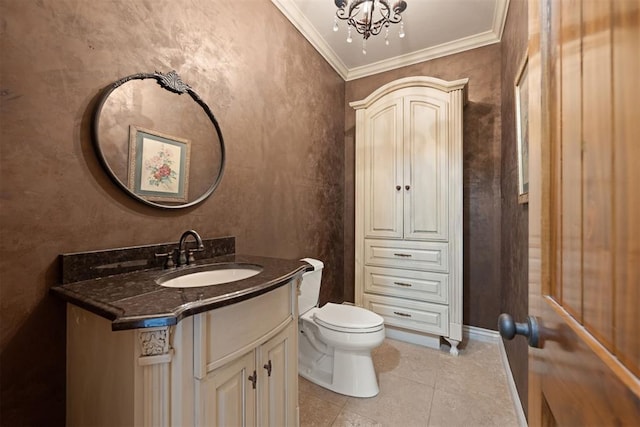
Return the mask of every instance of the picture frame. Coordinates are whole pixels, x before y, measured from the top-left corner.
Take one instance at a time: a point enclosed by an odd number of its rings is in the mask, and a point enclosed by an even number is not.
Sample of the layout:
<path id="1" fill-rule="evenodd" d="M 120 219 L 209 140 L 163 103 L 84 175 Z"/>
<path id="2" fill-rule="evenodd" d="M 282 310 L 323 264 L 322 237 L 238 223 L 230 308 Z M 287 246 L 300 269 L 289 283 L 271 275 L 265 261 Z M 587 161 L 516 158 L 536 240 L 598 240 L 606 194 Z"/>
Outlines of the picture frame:
<path id="1" fill-rule="evenodd" d="M 528 203 L 529 177 L 528 162 L 529 164 L 528 135 L 528 102 L 529 98 L 528 79 L 528 52 L 525 53 L 524 57 L 519 67 L 514 84 L 515 88 L 515 101 L 517 150 L 518 176 L 518 203 L 522 204 Z"/>
<path id="2" fill-rule="evenodd" d="M 188 196 L 191 143 L 188 139 L 173 136 L 130 124 L 129 149 L 128 188 L 135 194 L 149 201 L 176 202 L 188 202 Z"/>

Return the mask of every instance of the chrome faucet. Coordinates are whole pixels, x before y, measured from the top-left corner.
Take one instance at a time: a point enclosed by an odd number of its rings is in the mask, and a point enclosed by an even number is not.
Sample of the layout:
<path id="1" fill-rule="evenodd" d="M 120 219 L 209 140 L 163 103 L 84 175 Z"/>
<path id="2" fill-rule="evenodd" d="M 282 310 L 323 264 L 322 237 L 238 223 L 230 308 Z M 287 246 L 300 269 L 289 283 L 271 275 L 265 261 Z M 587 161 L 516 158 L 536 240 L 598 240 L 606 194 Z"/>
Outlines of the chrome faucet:
<path id="1" fill-rule="evenodd" d="M 204 246 L 201 238 L 198 233 L 194 230 L 187 230 L 181 235 L 179 242 L 178 253 L 178 257 L 177 268 L 184 265 L 188 265 L 192 262 L 195 261 L 193 257 L 193 249 L 188 251 L 188 255 L 187 257 L 186 243 L 186 239 L 190 236 L 194 237 L 195 241 L 198 246 L 196 250 L 203 250 Z"/>

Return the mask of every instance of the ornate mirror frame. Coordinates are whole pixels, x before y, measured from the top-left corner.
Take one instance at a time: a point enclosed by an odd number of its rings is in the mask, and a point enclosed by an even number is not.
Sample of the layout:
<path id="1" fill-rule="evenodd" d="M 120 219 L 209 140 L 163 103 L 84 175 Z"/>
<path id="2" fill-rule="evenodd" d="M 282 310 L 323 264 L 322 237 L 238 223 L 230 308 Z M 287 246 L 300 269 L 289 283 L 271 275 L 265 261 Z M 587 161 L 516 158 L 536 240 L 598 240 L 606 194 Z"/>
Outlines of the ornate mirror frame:
<path id="1" fill-rule="evenodd" d="M 220 183 L 225 167 L 225 149 L 223 137 L 219 125 L 210 108 L 190 86 L 183 82 L 179 75 L 174 70 L 164 74 L 157 71 L 153 73 L 138 73 L 123 78 L 105 87 L 100 96 L 93 113 L 91 128 L 92 140 L 99 161 L 113 182 L 123 190 L 131 197 L 149 206 L 165 209 L 177 209 L 190 207 L 199 204 L 210 196 Z M 211 177 L 212 183 L 203 193 L 192 200 L 177 198 L 170 204 L 160 202 L 171 200 L 165 198 L 146 196 L 140 193 L 136 194 L 131 187 L 131 181 L 133 177 L 132 166 L 135 161 L 131 158 L 127 174 L 129 179 L 123 181 L 116 173 L 100 143 L 100 122 L 105 104 L 114 91 L 128 82 L 153 78 L 158 84 L 160 88 L 179 95 L 188 94 L 192 100 L 200 106 L 213 125 L 220 145 L 219 149 L 220 165 L 214 172 L 218 174 Z M 183 153 L 182 166 L 188 170 L 189 162 L 188 152 L 189 147 L 188 142 L 179 138 L 171 139 L 166 139 L 166 135 L 158 132 L 155 134 L 151 134 L 151 138 L 158 139 L 159 143 L 166 142 L 179 146 L 184 143 L 184 149 L 177 148 L 178 152 L 187 152 L 187 157 Z M 128 141 L 130 145 L 130 153 L 134 153 L 135 138 L 133 133 Z M 147 131 L 138 128 L 132 123 L 130 127 L 136 131 Z M 185 179 L 185 195 L 187 183 Z"/>

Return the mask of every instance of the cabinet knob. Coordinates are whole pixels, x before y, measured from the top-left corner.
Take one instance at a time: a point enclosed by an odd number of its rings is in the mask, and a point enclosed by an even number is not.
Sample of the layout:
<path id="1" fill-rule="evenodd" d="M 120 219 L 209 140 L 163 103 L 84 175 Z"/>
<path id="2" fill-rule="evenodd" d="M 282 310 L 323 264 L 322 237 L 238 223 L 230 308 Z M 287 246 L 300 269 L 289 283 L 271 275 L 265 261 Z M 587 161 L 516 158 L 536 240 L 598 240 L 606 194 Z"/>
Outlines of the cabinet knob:
<path id="1" fill-rule="evenodd" d="M 252 388 L 255 389 L 256 389 L 256 385 L 257 379 L 256 371 L 254 369 L 253 374 L 253 375 L 248 376 L 248 380 L 252 383 Z"/>
<path id="2" fill-rule="evenodd" d="M 410 185 L 406 185 L 405 188 L 405 190 L 409 191 L 410 189 Z"/>
<path id="3" fill-rule="evenodd" d="M 271 360 L 269 360 L 267 364 L 264 364 L 263 368 L 266 369 L 269 377 L 271 376 L 272 366 Z"/>
<path id="4" fill-rule="evenodd" d="M 396 188 L 397 191 L 400 191 L 402 187 L 399 185 L 397 185 Z"/>

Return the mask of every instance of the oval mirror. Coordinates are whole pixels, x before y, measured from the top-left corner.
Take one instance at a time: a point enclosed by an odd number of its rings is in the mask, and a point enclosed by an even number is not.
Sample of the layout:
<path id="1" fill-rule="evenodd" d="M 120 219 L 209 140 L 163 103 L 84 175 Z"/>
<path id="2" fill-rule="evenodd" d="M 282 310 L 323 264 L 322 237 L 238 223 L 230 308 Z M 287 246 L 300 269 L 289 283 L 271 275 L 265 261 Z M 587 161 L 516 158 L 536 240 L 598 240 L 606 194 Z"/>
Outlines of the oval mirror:
<path id="1" fill-rule="evenodd" d="M 134 198 L 148 205 L 168 209 L 189 207 L 201 202 L 211 195 L 221 180 L 225 162 L 225 148 L 220 128 L 209 107 L 174 70 L 166 74 L 158 73 L 141 73 L 125 77 L 106 87 L 97 103 L 92 122 L 93 143 L 101 163 L 114 182 Z"/>

